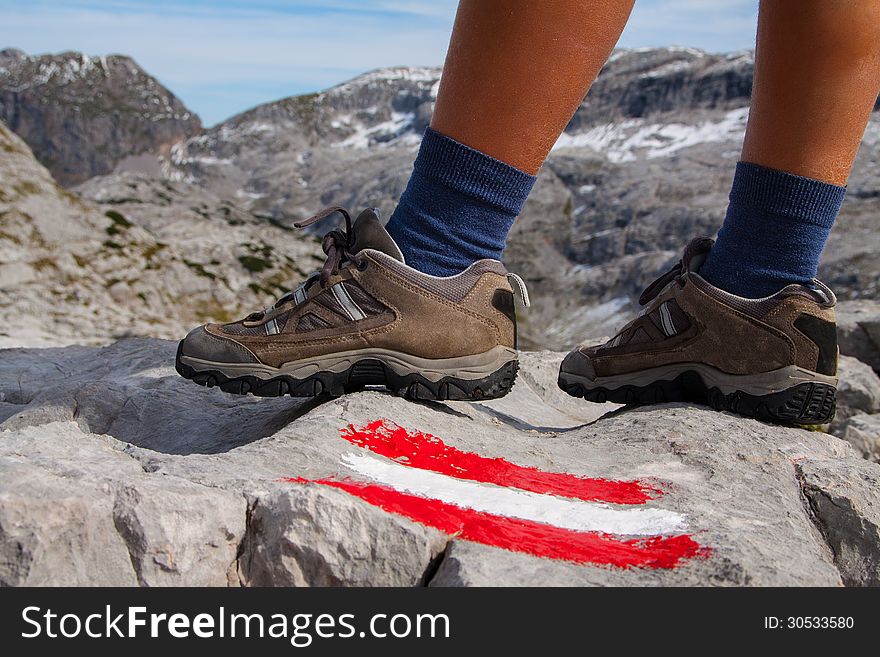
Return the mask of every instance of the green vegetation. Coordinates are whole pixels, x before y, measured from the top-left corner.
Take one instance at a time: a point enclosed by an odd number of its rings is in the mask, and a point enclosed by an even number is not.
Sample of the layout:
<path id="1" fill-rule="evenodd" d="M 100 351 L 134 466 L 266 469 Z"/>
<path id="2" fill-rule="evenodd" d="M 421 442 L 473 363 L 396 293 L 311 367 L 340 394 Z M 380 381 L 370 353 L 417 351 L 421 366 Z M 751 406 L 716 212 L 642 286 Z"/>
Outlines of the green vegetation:
<path id="1" fill-rule="evenodd" d="M 258 254 L 267 259 L 271 258 L 274 248 L 270 245 L 263 243 L 259 244 L 251 243 L 244 243 L 243 246 L 252 254 Z"/>
<path id="2" fill-rule="evenodd" d="M 114 210 L 110 210 L 105 213 L 105 216 L 113 222 L 106 229 L 107 234 L 112 237 L 131 227 L 133 225 L 120 213 Z"/>
<path id="3" fill-rule="evenodd" d="M 273 246 L 263 243 L 259 244 L 251 243 L 246 243 L 242 245 L 248 250 L 251 255 L 239 256 L 238 259 L 242 266 L 248 271 L 252 273 L 260 273 L 274 267 L 273 258 Z"/>
<path id="4" fill-rule="evenodd" d="M 213 322 L 226 323 L 234 321 L 237 319 L 231 312 L 219 304 L 216 299 L 212 298 L 211 299 L 196 303 L 192 309 L 193 315 L 196 321 L 201 322 Z"/>
<path id="5" fill-rule="evenodd" d="M 6 232 L 0 230 L 0 239 L 5 239 L 12 243 L 20 246 L 22 243 L 21 239 L 16 236 Z M 7 213 L 0 213 L 0 220 L 2 220 Z"/>
<path id="6" fill-rule="evenodd" d="M 203 264 L 184 259 L 181 261 L 194 272 L 198 276 L 206 278 L 211 281 L 217 281 L 223 283 L 228 289 L 230 286 L 227 278 L 206 269 Z"/>
<path id="7" fill-rule="evenodd" d="M 247 255 L 245 256 L 239 256 L 238 259 L 242 266 L 248 271 L 252 273 L 259 273 L 272 268 L 272 263 L 266 259 L 251 255 Z"/>
<path id="8" fill-rule="evenodd" d="M 107 240 L 103 242 L 104 248 L 120 250 L 124 247 L 120 244 L 111 240 Z"/>
<path id="9" fill-rule="evenodd" d="M 199 276 L 207 278 L 212 281 L 217 280 L 218 276 L 210 271 L 206 270 L 202 264 L 191 261 L 184 259 L 183 262 Z"/>
<path id="10" fill-rule="evenodd" d="M 4 152 L 9 153 L 23 152 L 22 149 L 16 147 L 11 140 L 4 139 L 0 142 L 0 146 Z"/>

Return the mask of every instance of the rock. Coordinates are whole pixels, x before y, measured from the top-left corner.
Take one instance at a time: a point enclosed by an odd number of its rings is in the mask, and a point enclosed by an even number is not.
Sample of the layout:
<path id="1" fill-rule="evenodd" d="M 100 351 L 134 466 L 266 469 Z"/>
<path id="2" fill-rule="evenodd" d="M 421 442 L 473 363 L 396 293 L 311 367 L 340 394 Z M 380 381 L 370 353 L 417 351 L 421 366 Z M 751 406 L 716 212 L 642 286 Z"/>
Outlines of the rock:
<path id="1" fill-rule="evenodd" d="M 328 492 L 317 486 L 305 485 L 278 490 L 257 498 L 250 512 L 250 528 L 240 561 L 242 583 L 251 586 L 414 586 L 422 584 L 431 565 L 447 545 L 448 537 L 440 532 L 365 504 L 352 504 L 351 496 L 335 491 Z"/>
<path id="2" fill-rule="evenodd" d="M 0 583 L 20 585 L 162 585 L 217 586 L 237 583 L 236 554 L 244 533 L 246 502 L 240 494 L 193 484 L 173 477 L 150 477 L 139 462 L 124 453 L 124 444 L 106 436 L 88 440 L 74 422 L 56 422 L 0 433 L 0 458 L 4 475 L 0 490 L 0 542 L 4 553 L 0 561 Z"/>
<path id="3" fill-rule="evenodd" d="M 837 399 L 836 412 L 830 429 L 835 435 L 842 436 L 848 421 L 854 415 L 878 413 L 880 409 L 880 377 L 866 364 L 852 357 L 841 355 L 838 362 L 838 371 L 839 381 L 837 391 Z"/>
<path id="4" fill-rule="evenodd" d="M 843 428 L 841 437 L 852 445 L 864 458 L 875 461 L 880 461 L 880 413 L 871 415 L 856 415 L 849 418 Z"/>
<path id="5" fill-rule="evenodd" d="M 113 518 L 113 499 L 109 485 L 90 481 L 88 477 L 70 476 L 70 472 L 36 463 L 35 453 L 47 441 L 73 448 L 71 456 L 105 448 L 98 439 L 85 444 L 68 441 L 75 429 L 67 424 L 52 425 L 51 434 L 32 429 L 11 434 L 0 432 L 0 459 L 2 474 L 0 487 L 0 586 L 130 586 L 138 583 L 125 540 L 117 532 Z M 117 467 L 123 476 L 141 468 L 131 460 L 108 449 L 97 461 L 100 468 Z"/>
<path id="6" fill-rule="evenodd" d="M 826 434 L 769 425 L 684 404 L 622 409 L 565 398 L 553 385 L 560 353 L 524 353 L 521 376 L 509 397 L 481 404 L 416 404 L 376 391 L 312 400 L 239 398 L 183 380 L 173 370 L 174 342 L 131 338 L 105 348 L 8 349 L 0 355 L 0 571 L 3 584 L 282 585 L 835 585 L 869 580 L 852 572 L 872 569 L 871 532 L 836 542 L 832 535 L 833 509 L 818 514 L 804 504 L 808 466 L 817 462 L 839 474 L 872 472 L 847 443 Z M 535 556 L 528 551 L 508 550 L 445 533 L 321 482 L 352 480 L 351 459 L 366 451 L 346 440 L 341 431 L 380 421 L 435 435 L 452 448 L 547 471 L 619 481 L 640 481 L 665 492 L 642 507 L 651 513 L 678 514 L 699 551 L 663 567 L 613 567 Z M 874 511 L 852 495 L 845 526 L 871 526 Z M 854 546 L 843 561 L 838 543 Z"/>
<path id="7" fill-rule="evenodd" d="M 62 185 L 70 186 L 94 176 L 109 173 L 126 160 L 134 163 L 136 156 L 151 155 L 155 164 L 157 156 L 168 153 L 173 144 L 200 131 L 202 123 L 175 96 L 127 56 L 92 57 L 73 52 L 50 55 L 29 56 L 16 49 L 0 50 L 0 120 L 25 140 L 39 159 Z"/>
<path id="8" fill-rule="evenodd" d="M 49 56 L 50 65 L 11 50 L 0 53 L 0 79 L 25 84 L 25 91 L 0 91 L 0 106 L 27 110 L 18 128 L 40 154 L 44 145 L 78 140 L 84 157 L 113 108 L 101 106 L 94 123 L 35 121 L 75 111 L 95 73 L 131 72 L 138 89 L 113 81 L 135 104 L 154 97 L 167 111 L 143 139 L 124 137 L 89 168 L 67 158 L 73 182 L 109 169 L 71 190 L 61 189 L 23 141 L 0 121 L 0 311 L 17 320 L 0 327 L 0 346 L 46 346 L 0 352 L 0 584 L 384 585 L 831 585 L 872 582 L 876 521 L 859 473 L 874 476 L 860 455 L 876 455 L 877 384 L 865 365 L 841 358 L 840 416 L 833 429 L 846 438 L 768 425 L 683 404 L 634 409 L 591 404 L 565 396 L 555 385 L 559 351 L 523 353 L 520 379 L 508 397 L 479 404 L 415 404 L 372 390 L 336 399 L 295 400 L 235 397 L 186 382 L 173 372 L 174 340 L 204 321 L 228 321 L 271 303 L 321 262 L 318 240 L 289 231 L 289 223 L 328 203 L 392 208 L 407 179 L 420 134 L 429 120 L 438 86 L 438 68 L 394 68 L 371 72 L 323 92 L 267 103 L 193 136 L 167 91 L 150 83 L 126 59 L 89 60 L 77 55 Z M 752 55 L 715 55 L 679 49 L 616 53 L 552 153 L 505 249 L 505 262 L 526 277 L 534 303 L 521 317 L 521 347 L 566 350 L 584 340 L 599 342 L 637 312 L 632 297 L 675 261 L 690 236 L 713 233 L 720 223 L 747 112 Z M 660 492 L 640 506 L 571 507 L 572 515 L 675 517 L 676 527 L 647 540 L 608 530 L 617 551 L 677 541 L 690 549 L 660 566 L 610 566 L 598 557 L 542 557 L 529 538 L 494 547 L 489 537 L 522 536 L 525 510 L 543 509 L 547 496 L 514 506 L 510 529 L 467 541 L 456 518 L 434 529 L 450 510 L 420 522 L 332 485 L 359 475 L 351 460 L 365 454 L 343 434 L 376 423 L 400 426 L 409 437 L 430 434 L 453 449 L 565 476 L 642 484 Z M 877 325 L 880 278 L 875 206 L 880 122 L 871 121 L 819 274 L 846 300 L 840 304 L 841 352 L 880 368 Z M 480 503 L 486 484 L 461 485 L 466 505 Z M 594 538 L 592 529 L 569 536 L 560 545 Z M 835 474 L 807 479 L 813 464 Z M 48 84 L 30 84 L 42 69 Z"/>
<path id="9" fill-rule="evenodd" d="M 845 463 L 833 460 L 819 460 L 802 463 L 798 467 L 804 490 L 820 529 L 826 537 L 834 553 L 834 559 L 845 584 L 851 586 L 880 586 L 880 465 L 873 463 Z"/>
<path id="10" fill-rule="evenodd" d="M 841 353 L 854 357 L 872 367 L 876 372 L 880 372 L 880 302 L 864 299 L 862 300 L 840 302 L 838 312 L 838 339 Z"/>
<path id="11" fill-rule="evenodd" d="M 238 585 L 237 553 L 245 532 L 246 504 L 242 495 L 172 479 L 153 481 L 125 483 L 117 488 L 112 516 L 117 530 L 126 542 L 139 583 L 145 586 L 217 586 Z"/>
<path id="12" fill-rule="evenodd" d="M 685 107 L 691 110 L 741 107 L 751 94 L 754 57 L 752 52 L 744 51 L 717 55 L 690 48 L 671 47 L 650 50 L 636 49 L 617 49 L 609 59 L 568 129 L 572 131 L 585 125 L 593 125 L 613 119 L 621 120 L 643 118 Z"/>
<path id="13" fill-rule="evenodd" d="M 312 236 L 293 233 L 259 219 L 233 202 L 225 201 L 183 182 L 162 181 L 129 174 L 91 180 L 82 192 L 99 200 L 100 206 L 59 187 L 22 141 L 0 123 L 0 276 L 0 311 L 6 316 L 17 316 L 20 321 L 0 326 L 0 346 L 109 342 L 116 337 L 147 334 L 178 339 L 194 326 L 209 321 L 228 321 L 265 307 L 317 267 L 320 248 Z"/>

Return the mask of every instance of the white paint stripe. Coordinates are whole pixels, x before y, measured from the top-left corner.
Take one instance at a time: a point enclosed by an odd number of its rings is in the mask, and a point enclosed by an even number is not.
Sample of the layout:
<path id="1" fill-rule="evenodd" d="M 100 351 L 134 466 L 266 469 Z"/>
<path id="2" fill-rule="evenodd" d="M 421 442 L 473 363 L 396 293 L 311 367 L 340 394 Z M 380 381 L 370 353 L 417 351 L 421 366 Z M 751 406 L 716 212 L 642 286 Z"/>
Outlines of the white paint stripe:
<path id="1" fill-rule="evenodd" d="M 343 283 L 338 283 L 331 288 L 336 299 L 345 310 L 351 319 L 356 321 L 365 318 L 366 315 L 350 296 Z"/>
<path id="2" fill-rule="evenodd" d="M 665 302 L 659 307 L 661 320 L 666 336 L 671 336 L 676 334 L 676 329 L 666 302 Z"/>
<path id="3" fill-rule="evenodd" d="M 661 509 L 627 508 L 594 502 L 587 502 L 463 480 L 432 472 L 413 468 L 361 454 L 345 453 L 342 457 L 342 464 L 364 477 L 391 487 L 398 491 L 438 500 L 461 507 L 498 515 L 534 521 L 576 531 L 587 531 L 636 536 L 676 534 L 687 529 L 686 518 L 681 514 Z"/>
<path id="4" fill-rule="evenodd" d="M 274 335 L 279 333 L 279 329 L 275 317 L 266 323 L 266 329 L 267 335 Z"/>

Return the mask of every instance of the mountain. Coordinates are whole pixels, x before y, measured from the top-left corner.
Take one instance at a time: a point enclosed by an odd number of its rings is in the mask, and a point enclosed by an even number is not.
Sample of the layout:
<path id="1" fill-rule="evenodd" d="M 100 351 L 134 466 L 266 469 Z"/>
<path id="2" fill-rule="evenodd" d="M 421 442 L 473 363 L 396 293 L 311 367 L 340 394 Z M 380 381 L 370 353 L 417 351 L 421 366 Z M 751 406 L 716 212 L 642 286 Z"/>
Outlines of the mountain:
<path id="1" fill-rule="evenodd" d="M 233 203 L 218 199 L 209 192 L 180 183 L 129 174 L 89 181 L 89 190 L 104 203 L 99 205 L 61 188 L 20 139 L 0 123 L 0 313 L 6 319 L 0 329 L 0 346 L 106 342 L 125 335 L 159 335 L 178 338 L 190 328 L 210 319 L 231 319 L 263 307 L 321 262 L 319 246 L 312 237 L 296 234 L 264 222 Z"/>
<path id="2" fill-rule="evenodd" d="M 723 219 L 727 194 L 746 122 L 754 62 L 752 52 L 711 54 L 691 49 L 616 50 L 554 148 L 509 239 L 504 258 L 509 267 L 523 276 L 532 291 L 533 307 L 521 317 L 521 340 L 524 347 L 564 349 L 586 338 L 610 334 L 636 311 L 634 300 L 642 288 L 671 265 L 691 236 L 714 234 Z M 407 180 L 422 132 L 429 121 L 439 84 L 440 68 L 395 67 L 370 72 L 322 92 L 297 96 L 261 105 L 175 144 L 160 159 L 159 170 L 135 175 L 117 172 L 87 180 L 72 191 L 107 212 L 115 209 L 147 224 L 175 215 L 183 234 L 194 205 L 187 198 L 206 194 L 219 213 L 224 203 L 268 224 L 285 227 L 328 204 L 379 207 L 387 218 Z M 880 236 L 877 232 L 880 124 L 872 119 L 850 183 L 848 196 L 819 273 L 843 299 L 880 298 Z M 99 147 L 87 147 L 82 157 L 97 157 Z M 192 236 L 192 249 L 207 237 Z M 58 138 L 48 127 L 46 139 Z"/>
<path id="3" fill-rule="evenodd" d="M 335 194 L 345 201 L 391 206 L 406 179 L 412 156 L 431 115 L 442 69 L 397 67 L 373 71 L 320 93 L 296 96 L 255 107 L 173 147 L 165 169 L 167 175 L 197 182 L 244 199 L 247 206 L 284 222 L 299 217 L 304 205 L 312 208 L 318 196 Z M 699 126 L 703 135 L 718 142 L 741 127 L 750 92 L 753 58 L 750 52 L 714 56 L 694 49 L 667 49 L 616 52 L 602 71 L 593 88 L 569 124 L 558 146 L 601 152 L 614 161 L 631 161 L 638 152 L 673 154 L 701 137 L 684 130 L 652 134 L 646 119 L 660 115 L 664 126 L 681 117 Z M 739 110 L 728 119 L 726 110 Z M 717 131 L 711 119 L 718 117 Z"/>
<path id="4" fill-rule="evenodd" d="M 0 118 L 28 144 L 37 157 L 62 185 L 70 186 L 94 176 L 110 173 L 119 166 L 156 168 L 154 158 L 138 157 L 167 153 L 173 144 L 202 130 L 200 120 L 176 97 L 130 58 L 118 55 L 95 57 L 73 52 L 48 55 L 29 56 L 17 49 L 0 50 Z"/>
<path id="5" fill-rule="evenodd" d="M 720 225 L 747 117 L 754 61 L 751 51 L 715 55 L 691 49 L 616 50 L 558 141 L 509 240 L 504 261 L 524 276 L 533 291 L 534 307 L 524 318 L 522 336 L 525 346 L 562 349 L 588 336 L 609 333 L 633 312 L 633 300 L 649 281 L 671 265 L 686 242 L 698 234 L 713 235 Z M 376 206 L 389 214 L 404 186 L 439 86 L 439 68 L 390 68 L 371 72 L 320 93 L 293 97 L 256 107 L 173 147 L 163 166 L 164 175 L 214 190 L 221 197 L 232 197 L 258 215 L 286 225 L 331 202 L 353 206 Z M 874 227 L 880 198 L 875 194 L 880 171 L 876 155 L 880 125 L 872 119 L 851 181 L 849 195 L 820 271 L 842 298 L 876 298 L 880 293 L 880 240 Z"/>

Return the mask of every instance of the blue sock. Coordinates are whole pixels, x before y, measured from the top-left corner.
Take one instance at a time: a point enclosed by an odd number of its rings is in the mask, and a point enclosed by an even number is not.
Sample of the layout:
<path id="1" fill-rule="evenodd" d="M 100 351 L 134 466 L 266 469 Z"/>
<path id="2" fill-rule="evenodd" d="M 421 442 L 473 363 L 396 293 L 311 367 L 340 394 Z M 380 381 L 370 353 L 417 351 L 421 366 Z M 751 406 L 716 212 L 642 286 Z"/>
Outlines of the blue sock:
<path id="1" fill-rule="evenodd" d="M 424 273 L 439 276 L 456 275 L 481 258 L 500 259 L 509 231 L 537 178 L 428 128 L 425 133 L 410 179 L 387 225 L 387 229 L 403 253 L 407 264 Z"/>
<path id="2" fill-rule="evenodd" d="M 712 284 L 730 293 L 749 298 L 759 298 L 771 295 L 791 283 L 809 284 L 816 274 L 822 252 L 843 200 L 847 188 L 740 161 L 736 168 L 727 214 L 714 247 L 698 273 Z"/>

